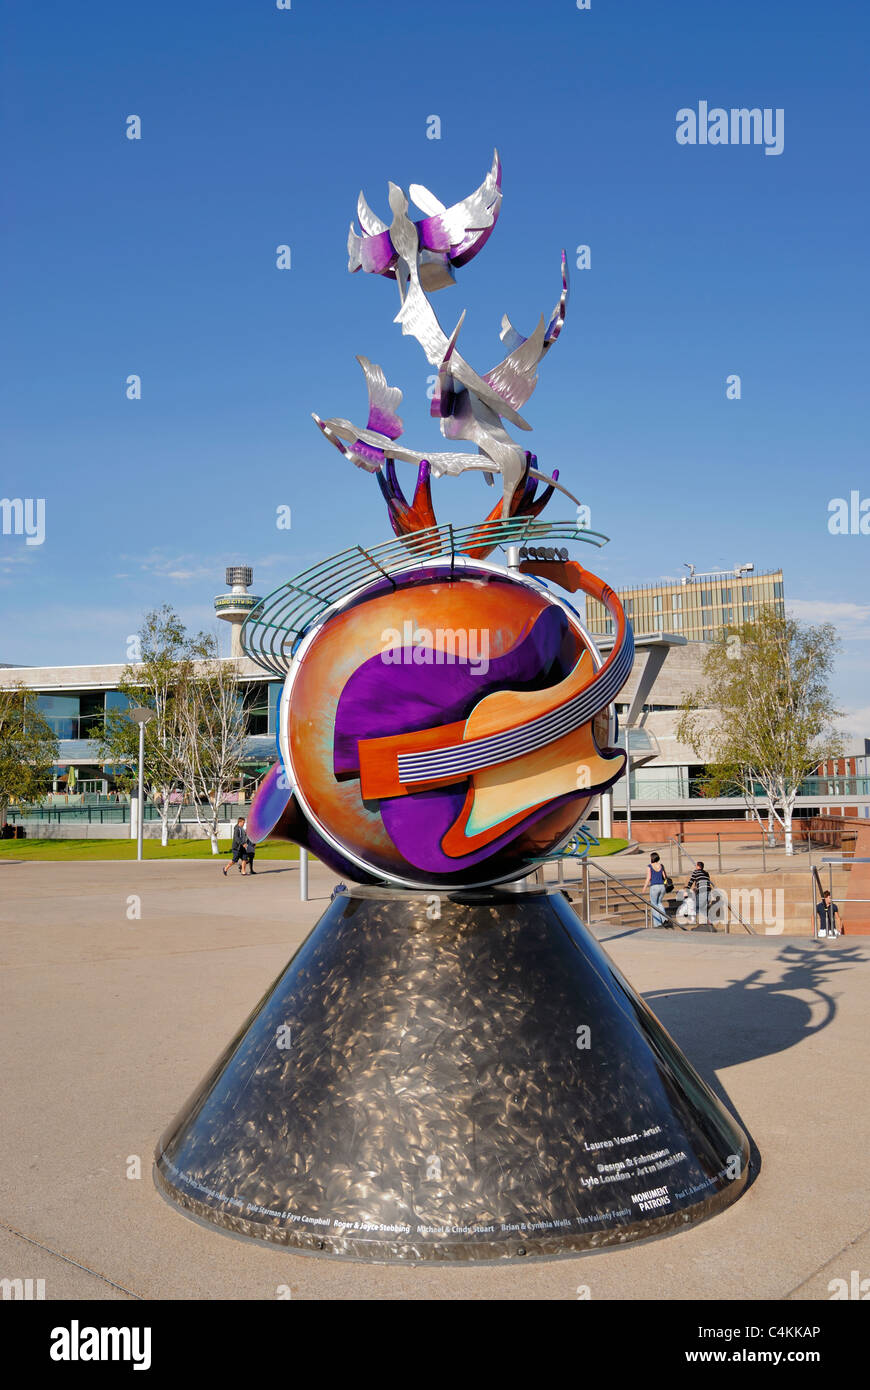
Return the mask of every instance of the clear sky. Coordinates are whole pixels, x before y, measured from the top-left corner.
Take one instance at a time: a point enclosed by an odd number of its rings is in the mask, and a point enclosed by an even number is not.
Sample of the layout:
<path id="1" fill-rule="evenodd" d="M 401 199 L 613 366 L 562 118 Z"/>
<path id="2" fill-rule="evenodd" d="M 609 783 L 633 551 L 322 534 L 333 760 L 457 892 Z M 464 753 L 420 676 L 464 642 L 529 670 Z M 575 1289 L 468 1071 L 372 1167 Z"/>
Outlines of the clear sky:
<path id="1" fill-rule="evenodd" d="M 558 466 L 611 544 L 581 557 L 615 585 L 753 561 L 759 570 L 783 566 L 787 599 L 802 618 L 835 620 L 847 639 L 836 681 L 855 733 L 870 734 L 870 536 L 828 534 L 829 500 L 870 493 L 867 447 L 868 7 L 857 0 L 595 1 L 583 12 L 573 0 L 471 0 L 464 6 L 330 0 L 209 0 L 19 4 L 7 6 L 3 39 L 4 169 L 3 495 L 45 499 L 45 543 L 0 534 L 0 660 L 32 664 L 121 660 L 145 610 L 167 600 L 194 626 L 211 625 L 226 563 L 252 563 L 258 594 L 333 551 L 390 537 L 377 485 L 320 438 L 309 413 L 365 418 L 365 387 L 354 354 L 370 356 L 405 393 L 402 411 L 411 448 L 439 448 L 437 425 L 427 417 L 425 358 L 392 321 L 399 303 L 392 281 L 347 273 L 346 236 L 360 187 L 387 221 L 387 181 L 424 183 L 449 205 L 479 185 L 498 145 L 504 164 L 504 203 L 495 236 L 433 301 L 448 332 L 466 307 L 461 350 L 480 372 L 504 355 L 497 333 L 503 311 L 527 334 L 557 298 L 559 250 L 590 246 L 591 269 L 573 270 L 568 322 L 525 412 L 541 468 Z M 678 145 L 676 112 L 699 105 L 783 109 L 783 153 L 755 145 Z M 437 483 L 438 519 L 475 520 L 494 500 L 478 476 Z M 725 399 L 728 375 L 740 374 L 742 399 Z M 128 375 L 141 376 L 142 400 L 125 398 Z M 125 138 L 129 115 L 141 117 L 141 140 Z M 292 269 L 275 267 L 280 244 L 291 246 Z M 292 508 L 291 530 L 275 527 L 279 506 Z M 441 118 L 441 139 L 426 138 L 431 115 Z"/>

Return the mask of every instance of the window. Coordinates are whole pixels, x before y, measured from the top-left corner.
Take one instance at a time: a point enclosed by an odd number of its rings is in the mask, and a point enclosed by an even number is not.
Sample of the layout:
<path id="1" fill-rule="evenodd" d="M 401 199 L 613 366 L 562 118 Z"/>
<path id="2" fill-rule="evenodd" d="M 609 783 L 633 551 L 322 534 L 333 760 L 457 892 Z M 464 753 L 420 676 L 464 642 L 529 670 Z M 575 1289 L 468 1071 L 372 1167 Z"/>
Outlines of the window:
<path id="1" fill-rule="evenodd" d="M 783 599 L 783 585 L 782 581 L 776 581 L 773 586 L 774 594 L 774 598 L 779 599 Z"/>
<path id="2" fill-rule="evenodd" d="M 744 585 L 742 591 L 743 601 L 747 602 L 751 601 L 753 594 L 753 588 L 749 585 Z"/>
<path id="3" fill-rule="evenodd" d="M 247 717 L 247 733 L 251 735 L 260 735 L 268 733 L 268 716 L 267 693 L 265 684 L 260 682 L 251 682 L 245 689 L 242 697 L 243 707 Z"/>
<path id="4" fill-rule="evenodd" d="M 743 608 L 743 620 L 746 622 L 754 621 L 755 613 L 755 609 L 753 604 L 744 603 Z"/>
<path id="5" fill-rule="evenodd" d="M 78 696 L 64 696 L 39 694 L 37 698 L 37 706 L 59 739 L 70 739 L 79 737 L 78 731 L 80 706 Z"/>
<path id="6" fill-rule="evenodd" d="M 80 697 L 80 714 L 78 738 L 91 738 L 99 736 L 103 732 L 105 721 L 105 694 L 102 690 L 98 692 L 84 692 Z"/>
<path id="7" fill-rule="evenodd" d="M 672 626 L 674 630 L 679 631 L 682 629 L 683 621 L 683 616 L 681 612 L 677 612 L 672 615 Z"/>
<path id="8" fill-rule="evenodd" d="M 710 589 L 702 589 L 701 594 L 701 603 L 702 607 L 710 607 L 713 603 L 713 591 Z"/>
<path id="9" fill-rule="evenodd" d="M 723 605 L 731 604 L 732 600 L 731 588 L 729 587 L 722 588 L 721 597 L 721 601 Z"/>
<path id="10" fill-rule="evenodd" d="M 659 594 L 653 596 L 653 611 L 659 614 L 662 610 L 662 596 Z"/>
<path id="11" fill-rule="evenodd" d="M 672 594 L 671 604 L 673 611 L 682 610 L 682 594 Z"/>

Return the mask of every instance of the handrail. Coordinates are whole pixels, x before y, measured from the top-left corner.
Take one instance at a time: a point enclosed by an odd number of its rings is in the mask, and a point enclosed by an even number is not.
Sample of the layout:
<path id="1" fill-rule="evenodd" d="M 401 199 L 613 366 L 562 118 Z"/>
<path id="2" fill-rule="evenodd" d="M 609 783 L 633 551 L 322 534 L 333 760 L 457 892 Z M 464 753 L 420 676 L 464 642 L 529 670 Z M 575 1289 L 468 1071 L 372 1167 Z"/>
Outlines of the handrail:
<path id="1" fill-rule="evenodd" d="M 575 882 L 584 884 L 585 902 L 585 914 L 588 919 L 590 915 L 590 909 L 588 889 L 588 867 L 596 868 L 605 878 L 605 914 L 608 910 L 607 891 L 608 881 L 612 882 L 625 892 L 635 898 L 644 910 L 645 922 L 645 927 L 649 927 L 649 919 L 652 905 L 644 898 L 617 876 L 611 874 L 595 861 L 586 856 L 564 856 L 562 860 L 575 857 L 579 859 L 584 871 L 579 879 L 561 879 L 567 883 Z"/>
<path id="2" fill-rule="evenodd" d="M 689 855 L 685 851 L 682 846 L 674 837 L 669 836 L 667 842 L 675 847 L 680 855 L 686 858 L 694 866 L 695 861 L 693 861 Z"/>

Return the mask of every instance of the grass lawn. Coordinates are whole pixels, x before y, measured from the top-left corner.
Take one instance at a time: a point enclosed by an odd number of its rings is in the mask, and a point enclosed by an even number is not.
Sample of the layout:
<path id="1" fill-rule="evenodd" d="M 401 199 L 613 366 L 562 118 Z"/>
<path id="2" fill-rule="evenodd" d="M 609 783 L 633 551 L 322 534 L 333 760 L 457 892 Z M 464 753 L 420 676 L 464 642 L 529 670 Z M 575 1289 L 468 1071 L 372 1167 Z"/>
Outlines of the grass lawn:
<path id="1" fill-rule="evenodd" d="M 134 839 L 48 839 L 0 840 L 0 863 L 4 860 L 135 860 L 137 847 Z M 159 840 L 145 838 L 143 842 L 143 859 L 212 859 L 210 840 L 171 839 L 164 850 Z M 264 859 L 288 860 L 298 858 L 299 852 L 297 846 L 282 841 L 261 846 L 257 851 L 257 861 Z M 218 841 L 222 855 L 231 853 L 231 839 Z"/>
<path id="2" fill-rule="evenodd" d="M 4 860 L 136 860 L 136 841 L 129 839 L 27 839 L 0 841 L 0 863 Z M 147 839 L 143 839 L 143 858 L 147 860 L 168 859 L 212 859 L 209 840 L 171 839 L 164 850 L 158 839 Z M 296 860 L 299 855 L 298 847 L 288 841 L 263 844 L 257 851 L 257 860 Z M 619 838 L 604 838 L 599 845 L 589 847 L 590 858 L 615 854 L 627 846 L 627 840 Z M 230 854 L 231 840 L 219 840 L 221 854 Z"/>

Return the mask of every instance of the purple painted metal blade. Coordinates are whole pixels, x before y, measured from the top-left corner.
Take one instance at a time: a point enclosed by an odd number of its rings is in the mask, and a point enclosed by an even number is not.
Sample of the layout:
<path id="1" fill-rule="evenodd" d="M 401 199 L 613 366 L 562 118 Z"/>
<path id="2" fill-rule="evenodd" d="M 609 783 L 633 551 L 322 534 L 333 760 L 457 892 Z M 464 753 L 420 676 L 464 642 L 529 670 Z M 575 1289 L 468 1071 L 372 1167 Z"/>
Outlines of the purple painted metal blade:
<path id="1" fill-rule="evenodd" d="M 404 647 L 388 654 L 397 662 L 385 661 L 383 652 L 364 662 L 347 681 L 337 706 L 334 741 L 334 771 L 337 776 L 359 772 L 358 741 L 441 726 L 464 719 L 484 696 L 495 690 L 542 688 L 563 678 L 573 666 L 571 631 L 564 613 L 553 605 L 540 614 L 527 634 L 508 652 L 489 658 L 486 671 L 477 670 L 478 661 L 456 661 L 451 664 L 413 664 L 415 648 Z"/>
<path id="2" fill-rule="evenodd" d="M 256 844 L 267 838 L 279 821 L 288 803 L 293 795 L 293 789 L 284 773 L 282 763 L 280 760 L 271 767 L 258 788 L 247 817 L 247 829 L 250 837 Z"/>

